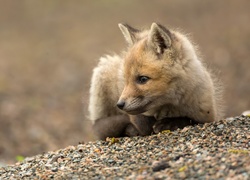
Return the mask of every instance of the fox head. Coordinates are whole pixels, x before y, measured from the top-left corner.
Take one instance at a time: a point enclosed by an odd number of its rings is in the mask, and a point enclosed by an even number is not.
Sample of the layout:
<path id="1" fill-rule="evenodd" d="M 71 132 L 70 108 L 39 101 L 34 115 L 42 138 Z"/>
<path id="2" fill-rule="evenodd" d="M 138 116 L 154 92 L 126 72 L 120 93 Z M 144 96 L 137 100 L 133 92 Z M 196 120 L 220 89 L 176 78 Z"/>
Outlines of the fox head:
<path id="1" fill-rule="evenodd" d="M 178 61 L 182 58 L 183 54 L 181 50 L 182 45 L 175 33 L 158 24 L 154 23 L 151 26 L 150 30 L 144 31 L 140 31 L 124 24 L 118 24 L 129 46 L 128 50 L 125 54 L 124 59 L 124 72 L 125 86 L 117 103 L 118 108 L 130 114 L 139 114 L 148 112 L 168 103 L 178 103 L 181 95 L 176 91 L 178 78 L 179 78 L 183 71 L 183 67 L 179 65 Z"/>

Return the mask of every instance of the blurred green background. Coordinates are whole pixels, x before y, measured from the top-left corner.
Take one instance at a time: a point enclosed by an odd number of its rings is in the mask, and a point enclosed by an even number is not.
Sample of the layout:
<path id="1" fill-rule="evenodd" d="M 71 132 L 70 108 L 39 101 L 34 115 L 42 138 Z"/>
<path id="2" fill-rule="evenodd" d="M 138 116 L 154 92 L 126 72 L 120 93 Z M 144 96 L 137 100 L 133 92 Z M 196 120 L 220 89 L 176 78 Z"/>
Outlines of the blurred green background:
<path id="1" fill-rule="evenodd" d="M 82 141 L 86 142 L 94 138 L 87 116 L 88 92 L 92 70 L 97 63 L 100 56 L 107 53 L 120 53 L 126 44 L 121 33 L 118 28 L 117 23 L 124 22 L 138 28 L 149 28 L 152 22 L 159 22 L 167 27 L 180 29 L 191 35 L 194 42 L 199 45 L 202 56 L 210 68 L 217 72 L 225 87 L 226 116 L 235 116 L 250 108 L 250 69 L 250 2 L 246 0 L 227 0 L 223 1 L 211 0 L 177 0 L 173 1 L 167 0 L 128 0 L 124 1 L 112 0 L 70 0 L 45 0 L 41 1 L 29 0 L 1 0 L 0 5 L 0 147 L 0 162 L 9 163 L 14 162 L 17 155 L 30 156 L 51 150 L 55 150 L 70 145 L 75 145 Z"/>

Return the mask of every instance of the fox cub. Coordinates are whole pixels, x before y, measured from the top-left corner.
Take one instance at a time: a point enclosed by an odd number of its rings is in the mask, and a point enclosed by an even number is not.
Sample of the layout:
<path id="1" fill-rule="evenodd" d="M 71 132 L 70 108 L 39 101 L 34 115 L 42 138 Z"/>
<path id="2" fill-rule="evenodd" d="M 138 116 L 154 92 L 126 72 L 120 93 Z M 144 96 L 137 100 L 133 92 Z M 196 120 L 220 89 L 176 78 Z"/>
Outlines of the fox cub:
<path id="1" fill-rule="evenodd" d="M 197 56 L 195 48 L 186 36 L 178 32 L 166 28 L 159 24 L 153 23 L 150 29 L 141 31 L 124 24 L 119 24 L 119 27 L 123 34 L 128 44 L 127 50 L 120 56 L 117 55 L 101 57 L 98 65 L 93 71 L 90 90 L 89 117 L 92 121 L 94 130 L 99 138 L 126 136 L 148 135 L 168 129 L 172 130 L 196 123 L 201 123 L 212 122 L 221 118 L 220 105 L 220 89 L 212 79 L 210 74 Z"/>

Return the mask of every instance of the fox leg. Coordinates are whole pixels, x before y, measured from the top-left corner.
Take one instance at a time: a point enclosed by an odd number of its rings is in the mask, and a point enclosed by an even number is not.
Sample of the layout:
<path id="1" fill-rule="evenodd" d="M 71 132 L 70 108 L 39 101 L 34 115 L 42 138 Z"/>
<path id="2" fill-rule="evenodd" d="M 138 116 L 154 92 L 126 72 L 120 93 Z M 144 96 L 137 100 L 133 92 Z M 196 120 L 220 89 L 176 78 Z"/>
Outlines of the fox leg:
<path id="1" fill-rule="evenodd" d="M 156 120 L 153 116 L 148 117 L 150 116 L 138 115 L 129 115 L 130 119 L 130 121 L 138 131 L 140 136 L 151 135 L 153 132 L 153 125 L 155 124 Z"/>
<path id="2" fill-rule="evenodd" d="M 153 129 L 154 133 L 158 133 L 164 130 L 171 130 L 171 131 L 175 130 L 179 128 L 184 128 L 186 126 L 198 124 L 198 123 L 191 119 L 187 117 L 168 117 L 170 118 L 166 118 L 159 120 L 158 119 L 154 125 L 153 124 Z"/>
<path id="3" fill-rule="evenodd" d="M 129 123 L 126 127 L 124 132 L 124 136 L 128 137 L 139 136 L 140 134 L 138 130 L 136 128 L 132 123 Z"/>
<path id="4" fill-rule="evenodd" d="M 108 137 L 120 137 L 127 136 L 131 137 L 134 136 L 138 136 L 139 134 L 138 130 L 135 128 L 133 124 L 131 124 L 130 120 L 128 115 L 116 115 L 108 117 L 105 118 L 101 118 L 95 121 L 93 128 L 95 133 L 99 139 L 104 140 Z"/>
<path id="5" fill-rule="evenodd" d="M 95 133 L 99 139 L 104 140 L 107 138 L 105 137 L 117 137 L 121 136 L 130 122 L 128 116 L 126 115 L 116 115 L 112 116 L 98 119 L 94 122 L 93 129 Z"/>

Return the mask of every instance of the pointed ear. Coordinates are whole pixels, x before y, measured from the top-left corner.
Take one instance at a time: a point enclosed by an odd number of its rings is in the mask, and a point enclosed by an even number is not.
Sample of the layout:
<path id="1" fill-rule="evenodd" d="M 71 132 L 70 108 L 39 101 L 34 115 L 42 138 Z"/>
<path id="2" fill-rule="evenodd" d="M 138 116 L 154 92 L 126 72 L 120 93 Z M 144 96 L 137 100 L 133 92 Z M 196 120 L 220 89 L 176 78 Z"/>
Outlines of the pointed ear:
<path id="1" fill-rule="evenodd" d="M 151 26 L 150 33 L 149 31 L 148 45 L 158 54 L 163 54 L 165 49 L 169 48 L 171 45 L 171 39 L 169 30 L 168 30 L 162 26 L 155 23 L 154 22 Z"/>
<path id="2" fill-rule="evenodd" d="M 133 45 L 137 40 L 136 33 L 140 32 L 138 31 L 140 30 L 135 29 L 130 26 L 126 24 L 118 24 L 119 27 L 123 34 L 125 38 L 125 39 L 129 45 Z"/>

